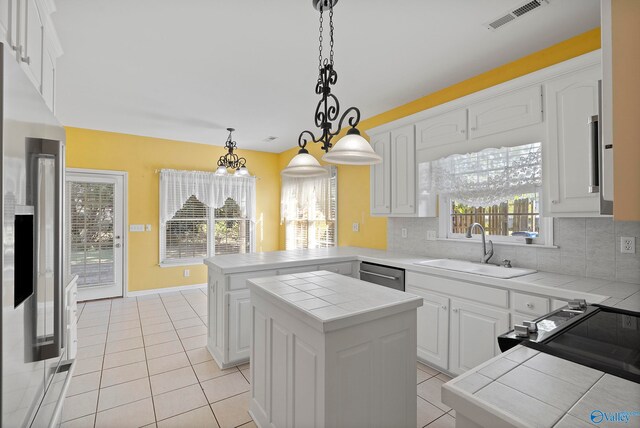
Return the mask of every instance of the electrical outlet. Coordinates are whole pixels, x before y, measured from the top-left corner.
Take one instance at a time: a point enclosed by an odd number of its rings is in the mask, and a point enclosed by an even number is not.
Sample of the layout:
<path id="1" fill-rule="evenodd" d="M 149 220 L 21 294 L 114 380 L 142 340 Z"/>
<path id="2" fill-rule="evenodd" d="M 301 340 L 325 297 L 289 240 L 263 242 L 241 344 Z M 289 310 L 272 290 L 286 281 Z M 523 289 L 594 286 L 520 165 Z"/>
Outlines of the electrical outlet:
<path id="1" fill-rule="evenodd" d="M 621 243 L 620 252 L 623 253 L 635 254 L 635 237 L 621 237 Z"/>
<path id="2" fill-rule="evenodd" d="M 407 238 L 407 230 L 406 228 L 402 228 L 401 231 L 402 238 Z"/>
<path id="3" fill-rule="evenodd" d="M 183 274 L 184 277 L 189 277 L 190 275 L 190 270 L 188 269 L 184 269 Z"/>
<path id="4" fill-rule="evenodd" d="M 147 224 L 146 227 L 146 231 L 148 232 L 152 231 L 152 227 L 151 224 Z"/>
<path id="5" fill-rule="evenodd" d="M 355 232 L 359 232 L 359 223 L 355 222 L 352 225 L 352 231 Z"/>
<path id="6" fill-rule="evenodd" d="M 437 239 L 437 235 L 435 230 L 428 230 L 427 233 L 427 240 L 434 241 Z"/>

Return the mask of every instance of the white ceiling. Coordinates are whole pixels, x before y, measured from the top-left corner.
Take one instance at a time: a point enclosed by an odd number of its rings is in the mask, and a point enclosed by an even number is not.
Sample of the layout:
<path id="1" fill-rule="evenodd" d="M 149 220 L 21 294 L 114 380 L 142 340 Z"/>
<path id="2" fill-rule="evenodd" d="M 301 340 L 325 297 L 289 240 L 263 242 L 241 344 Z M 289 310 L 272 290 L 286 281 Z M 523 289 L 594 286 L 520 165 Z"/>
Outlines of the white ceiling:
<path id="1" fill-rule="evenodd" d="M 227 127 L 234 127 L 239 148 L 279 152 L 295 146 L 301 130 L 314 128 L 313 115 L 318 99 L 314 92 L 317 68 L 317 14 L 309 0 L 57 0 L 58 10 L 53 17 L 65 54 L 58 60 L 57 111 L 63 125 L 218 145 L 224 145 Z M 599 0 L 556 0 L 497 31 L 491 32 L 482 25 L 524 1 L 516 0 L 341 0 L 335 9 L 336 69 L 340 77 L 334 91 L 344 109 L 354 105 L 360 108 L 364 119 L 599 26 Z M 262 141 L 269 136 L 279 137 L 273 142 Z"/>

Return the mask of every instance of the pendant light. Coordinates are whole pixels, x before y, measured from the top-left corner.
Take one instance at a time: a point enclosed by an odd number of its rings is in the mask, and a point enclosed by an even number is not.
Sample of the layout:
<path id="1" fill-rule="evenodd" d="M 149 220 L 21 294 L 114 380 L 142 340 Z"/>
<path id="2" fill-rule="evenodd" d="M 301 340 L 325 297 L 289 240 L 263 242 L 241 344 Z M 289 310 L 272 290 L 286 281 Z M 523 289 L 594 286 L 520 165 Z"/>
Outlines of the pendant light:
<path id="1" fill-rule="evenodd" d="M 283 176 L 303 177 L 324 175 L 328 172 L 319 163 L 306 149 L 307 142 L 320 143 L 325 153 L 322 158 L 326 162 L 351 165 L 371 165 L 381 163 L 382 159 L 362 136 L 357 128 L 360 120 L 360 110 L 355 107 L 349 107 L 340 117 L 340 106 L 337 97 L 331 93 L 331 87 L 337 83 L 337 73 L 334 68 L 334 41 L 333 8 L 338 0 L 312 0 L 314 7 L 320 12 L 319 43 L 319 74 L 315 89 L 316 94 L 321 95 L 321 99 L 317 105 L 314 117 L 316 126 L 321 129 L 321 135 L 317 138 L 311 131 L 305 130 L 300 134 L 298 140 L 299 152 L 282 172 Z M 330 53 L 328 58 L 323 57 L 323 34 L 324 10 L 329 10 Z M 344 137 L 337 141 L 333 150 L 331 141 L 341 130 L 346 120 L 350 128 Z M 333 125 L 338 120 L 338 127 L 333 131 Z"/>
<path id="2" fill-rule="evenodd" d="M 246 159 L 235 154 L 234 151 L 237 147 L 236 143 L 232 138 L 232 132 L 236 130 L 233 128 L 227 128 L 229 135 L 224 146 L 227 150 L 227 153 L 220 157 L 217 163 L 218 167 L 214 175 L 223 176 L 229 175 L 229 169 L 235 170 L 234 176 L 251 176 L 246 166 Z"/>

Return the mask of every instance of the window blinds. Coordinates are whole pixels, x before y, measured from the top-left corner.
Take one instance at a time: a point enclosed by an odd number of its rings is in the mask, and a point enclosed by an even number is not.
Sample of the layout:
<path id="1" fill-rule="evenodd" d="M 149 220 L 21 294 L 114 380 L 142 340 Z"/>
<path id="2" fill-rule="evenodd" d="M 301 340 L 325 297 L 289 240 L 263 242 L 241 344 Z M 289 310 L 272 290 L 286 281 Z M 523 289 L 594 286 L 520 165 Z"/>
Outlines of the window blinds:
<path id="1" fill-rule="evenodd" d="M 300 178 L 293 178 L 287 177 L 283 178 L 281 197 L 281 220 L 285 225 L 286 243 L 286 249 L 297 249 L 327 247 L 336 246 L 337 236 L 337 169 L 330 165 L 328 177 Z"/>

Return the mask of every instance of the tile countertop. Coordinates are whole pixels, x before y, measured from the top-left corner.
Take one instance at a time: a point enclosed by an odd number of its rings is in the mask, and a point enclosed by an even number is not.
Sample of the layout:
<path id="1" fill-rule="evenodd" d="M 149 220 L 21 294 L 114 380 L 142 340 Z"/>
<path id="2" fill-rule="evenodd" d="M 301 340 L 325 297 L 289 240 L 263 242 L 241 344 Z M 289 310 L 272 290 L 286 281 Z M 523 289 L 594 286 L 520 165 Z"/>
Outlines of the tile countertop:
<path id="1" fill-rule="evenodd" d="M 409 271 L 434 275 L 512 290 L 545 295 L 559 299 L 568 300 L 574 298 L 584 298 L 590 303 L 600 303 L 634 311 L 640 311 L 640 284 L 634 284 L 546 272 L 541 272 L 509 279 L 503 279 L 418 265 L 414 263 L 434 258 L 358 247 L 334 247 L 315 249 L 282 251 L 215 256 L 204 261 L 207 266 L 222 274 L 240 273 L 308 265 L 311 260 L 315 263 L 333 263 L 355 261 L 363 261 L 401 268 Z"/>
<path id="2" fill-rule="evenodd" d="M 369 283 L 350 277 L 326 271 L 311 272 L 251 279 L 247 280 L 251 292 L 268 299 L 283 308 L 305 318 L 305 322 L 320 331 L 327 332 L 413 309 L 423 305 L 422 298 L 386 287 L 372 288 Z"/>
<path id="3" fill-rule="evenodd" d="M 628 424 L 617 422 L 607 424 L 606 419 L 596 426 L 640 426 L 640 384 L 521 346 L 517 346 L 469 371 L 443 385 L 442 390 L 442 401 L 467 418 L 484 427 L 543 427 L 566 428 L 593 427 L 590 416 L 599 417 L 598 411 L 606 413 L 629 412 L 639 412 L 637 416 L 631 415 Z"/>

